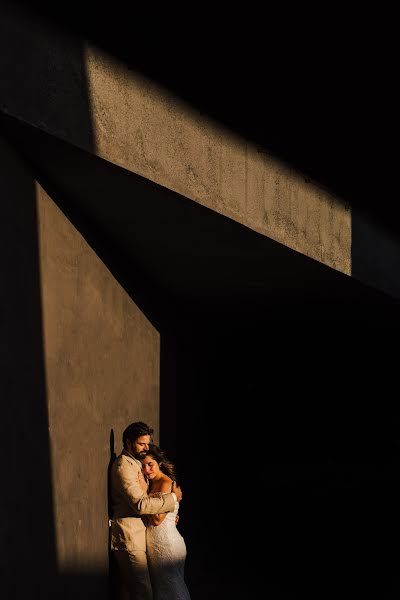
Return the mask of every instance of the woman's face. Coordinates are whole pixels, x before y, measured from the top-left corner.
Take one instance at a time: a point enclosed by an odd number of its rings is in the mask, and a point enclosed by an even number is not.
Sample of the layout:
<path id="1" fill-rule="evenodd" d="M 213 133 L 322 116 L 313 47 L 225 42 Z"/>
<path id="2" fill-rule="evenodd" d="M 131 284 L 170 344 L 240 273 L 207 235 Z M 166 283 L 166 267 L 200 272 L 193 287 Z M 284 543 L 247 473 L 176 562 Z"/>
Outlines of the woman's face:
<path id="1" fill-rule="evenodd" d="M 160 468 L 159 465 L 155 459 L 150 456 L 147 456 L 143 459 L 142 460 L 143 470 L 148 479 L 151 480 L 155 479 L 160 472 Z"/>

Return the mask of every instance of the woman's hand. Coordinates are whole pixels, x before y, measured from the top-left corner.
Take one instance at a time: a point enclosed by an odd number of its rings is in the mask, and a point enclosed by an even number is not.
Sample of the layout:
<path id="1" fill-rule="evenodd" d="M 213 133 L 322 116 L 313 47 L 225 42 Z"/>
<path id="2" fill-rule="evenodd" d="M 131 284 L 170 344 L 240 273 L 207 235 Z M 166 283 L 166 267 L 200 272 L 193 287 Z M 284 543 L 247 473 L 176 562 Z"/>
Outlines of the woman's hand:
<path id="1" fill-rule="evenodd" d="M 158 526 L 163 522 L 166 517 L 167 512 L 162 514 L 150 515 L 150 520 L 152 525 L 154 526 Z"/>
<path id="2" fill-rule="evenodd" d="M 138 481 L 143 491 L 143 492 L 147 494 L 148 488 L 147 482 L 145 480 L 142 471 L 139 471 L 138 474 Z"/>

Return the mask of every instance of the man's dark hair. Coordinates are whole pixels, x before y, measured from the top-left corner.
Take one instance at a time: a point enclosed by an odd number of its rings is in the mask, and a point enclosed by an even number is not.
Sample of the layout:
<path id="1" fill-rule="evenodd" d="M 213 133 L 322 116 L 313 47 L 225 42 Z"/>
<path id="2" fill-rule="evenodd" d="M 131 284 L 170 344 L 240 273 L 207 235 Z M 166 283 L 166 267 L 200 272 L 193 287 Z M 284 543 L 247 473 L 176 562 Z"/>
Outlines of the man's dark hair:
<path id="1" fill-rule="evenodd" d="M 133 443 L 140 437 L 146 435 L 152 436 L 154 430 L 145 423 L 143 422 L 133 422 L 124 430 L 122 438 L 124 448 L 126 448 L 126 441 L 128 440 Z"/>

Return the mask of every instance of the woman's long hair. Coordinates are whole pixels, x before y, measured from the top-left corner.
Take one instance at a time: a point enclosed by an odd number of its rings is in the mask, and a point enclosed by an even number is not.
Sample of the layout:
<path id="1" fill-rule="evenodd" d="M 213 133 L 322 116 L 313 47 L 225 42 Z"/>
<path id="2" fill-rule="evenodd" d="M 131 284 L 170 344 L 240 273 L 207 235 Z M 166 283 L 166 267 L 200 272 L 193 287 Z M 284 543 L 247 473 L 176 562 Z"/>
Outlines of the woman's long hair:
<path id="1" fill-rule="evenodd" d="M 146 453 L 146 455 L 152 458 L 157 462 L 159 466 L 161 471 L 169 477 L 179 485 L 177 478 L 177 474 L 175 465 L 167 458 L 165 452 L 155 444 L 149 443 L 149 449 Z"/>

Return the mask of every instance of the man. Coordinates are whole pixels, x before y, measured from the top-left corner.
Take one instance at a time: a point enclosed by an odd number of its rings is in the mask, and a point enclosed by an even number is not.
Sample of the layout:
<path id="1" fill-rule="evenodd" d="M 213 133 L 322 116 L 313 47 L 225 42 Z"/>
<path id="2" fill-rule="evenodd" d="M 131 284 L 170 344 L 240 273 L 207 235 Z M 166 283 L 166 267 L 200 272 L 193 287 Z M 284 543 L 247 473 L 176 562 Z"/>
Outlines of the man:
<path id="1" fill-rule="evenodd" d="M 176 501 L 182 500 L 182 493 L 179 487 L 174 482 L 171 493 L 165 494 L 160 497 L 148 497 L 146 490 L 140 461 L 146 454 L 154 430 L 142 422 L 136 422 L 129 425 L 123 433 L 123 451 L 112 465 L 110 481 L 113 516 L 111 523 L 111 548 L 117 561 L 124 581 L 133 599 L 138 600 L 152 600 L 152 592 L 147 563 L 145 528 L 141 515 L 156 514 L 174 511 Z"/>

